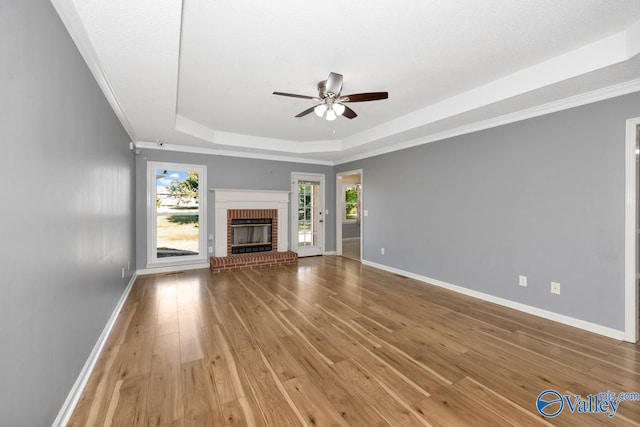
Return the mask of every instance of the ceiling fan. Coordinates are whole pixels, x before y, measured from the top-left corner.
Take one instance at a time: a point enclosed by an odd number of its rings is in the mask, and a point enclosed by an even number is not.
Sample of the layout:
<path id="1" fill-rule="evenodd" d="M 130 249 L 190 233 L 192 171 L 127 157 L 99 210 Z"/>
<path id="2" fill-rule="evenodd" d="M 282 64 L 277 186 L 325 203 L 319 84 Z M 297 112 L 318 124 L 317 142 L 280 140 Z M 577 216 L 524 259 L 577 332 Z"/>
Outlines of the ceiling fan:
<path id="1" fill-rule="evenodd" d="M 380 100 L 388 98 L 388 92 L 374 92 L 345 95 L 341 95 L 343 80 L 343 76 L 337 73 L 331 72 L 327 80 L 320 81 L 317 86 L 319 95 L 317 97 L 279 92 L 272 92 L 275 95 L 285 96 L 313 100 L 320 103 L 300 113 L 294 117 L 302 117 L 314 112 L 319 117 L 325 117 L 327 121 L 332 121 L 341 115 L 350 119 L 357 117 L 357 113 L 343 103 L 350 102 L 359 102 Z"/>

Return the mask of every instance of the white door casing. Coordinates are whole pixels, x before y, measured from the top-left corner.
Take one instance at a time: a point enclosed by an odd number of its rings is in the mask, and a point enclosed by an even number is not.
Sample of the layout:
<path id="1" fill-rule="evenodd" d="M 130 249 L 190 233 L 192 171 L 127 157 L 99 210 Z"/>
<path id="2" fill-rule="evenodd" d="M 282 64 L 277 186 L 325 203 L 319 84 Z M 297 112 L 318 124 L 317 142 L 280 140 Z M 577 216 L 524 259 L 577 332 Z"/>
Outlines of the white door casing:
<path id="1" fill-rule="evenodd" d="M 324 251 L 325 210 L 325 192 L 324 188 L 325 178 L 324 174 L 319 174 L 292 172 L 291 213 L 291 246 L 293 251 L 297 252 L 299 257 L 322 255 Z"/>
<path id="2" fill-rule="evenodd" d="M 364 191 L 363 180 L 363 169 L 358 169 L 349 171 L 341 172 L 336 174 L 336 255 L 342 255 L 342 227 L 345 203 L 343 189 L 343 176 L 352 175 L 359 175 L 360 179 L 361 191 L 359 196 L 360 222 L 360 259 L 363 260 L 363 245 L 364 237 L 363 233 L 364 215 L 362 214 L 363 206 Z"/>

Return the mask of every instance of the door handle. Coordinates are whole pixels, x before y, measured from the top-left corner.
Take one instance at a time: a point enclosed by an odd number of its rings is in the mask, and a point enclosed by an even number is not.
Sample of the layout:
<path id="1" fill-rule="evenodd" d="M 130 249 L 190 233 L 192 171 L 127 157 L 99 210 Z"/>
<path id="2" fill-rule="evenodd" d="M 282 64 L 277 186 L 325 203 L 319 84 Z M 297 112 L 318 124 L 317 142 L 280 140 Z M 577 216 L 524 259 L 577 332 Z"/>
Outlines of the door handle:
<path id="1" fill-rule="evenodd" d="M 319 220 L 319 223 L 323 223 L 323 220 Z"/>

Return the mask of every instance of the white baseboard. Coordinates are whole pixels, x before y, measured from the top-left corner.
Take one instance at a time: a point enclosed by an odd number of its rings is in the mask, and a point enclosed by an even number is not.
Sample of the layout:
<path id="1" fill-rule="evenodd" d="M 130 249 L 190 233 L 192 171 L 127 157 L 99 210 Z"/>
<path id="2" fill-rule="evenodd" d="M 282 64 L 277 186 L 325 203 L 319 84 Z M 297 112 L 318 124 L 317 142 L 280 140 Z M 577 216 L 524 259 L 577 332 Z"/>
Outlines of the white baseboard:
<path id="1" fill-rule="evenodd" d="M 150 267 L 143 269 L 137 270 L 137 275 L 146 275 L 163 273 L 167 273 L 190 270 L 210 268 L 209 262 L 204 263 L 190 264 L 176 265 L 156 267 Z"/>
<path id="2" fill-rule="evenodd" d="M 134 273 L 113 311 L 94 347 L 74 384 L 71 389 L 64 403 L 51 427 L 63 427 L 67 425 L 94 368 L 98 358 L 121 310 L 138 275 Z"/>
<path id="3" fill-rule="evenodd" d="M 351 237 L 347 238 L 344 238 L 341 240 L 349 242 L 352 241 L 360 240 L 360 237 Z"/>
<path id="4" fill-rule="evenodd" d="M 362 264 L 404 276 L 469 296 L 510 308 L 560 323 L 619 340 L 624 340 L 625 336 L 625 332 L 557 313 L 509 300 L 459 286 L 406 271 L 398 269 L 366 260 L 361 260 Z"/>
<path id="5" fill-rule="evenodd" d="M 323 255 L 326 256 L 333 256 L 337 255 L 337 252 L 335 251 L 327 251 L 323 252 Z"/>

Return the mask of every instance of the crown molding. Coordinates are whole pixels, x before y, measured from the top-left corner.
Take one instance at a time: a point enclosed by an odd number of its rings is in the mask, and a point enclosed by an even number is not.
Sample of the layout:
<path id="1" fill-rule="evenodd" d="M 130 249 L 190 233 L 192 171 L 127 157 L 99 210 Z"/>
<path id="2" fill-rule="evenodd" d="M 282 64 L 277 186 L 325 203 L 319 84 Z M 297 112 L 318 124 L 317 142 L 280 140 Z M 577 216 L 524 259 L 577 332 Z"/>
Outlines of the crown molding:
<path id="1" fill-rule="evenodd" d="M 110 81 L 102 65 L 95 48 L 91 42 L 87 32 L 72 1 L 68 0 L 50 0 L 53 6 L 67 30 L 88 67 L 120 122 L 132 141 L 136 141 L 137 137 L 123 110 Z"/>
<path id="2" fill-rule="evenodd" d="M 214 129 L 176 113 L 175 130 L 218 145 L 224 145 L 237 147 L 247 149 L 255 149 L 259 150 L 267 148 L 269 151 L 301 154 L 310 153 L 317 153 L 336 152 L 342 150 L 342 140 L 317 140 L 304 142 L 292 140 L 287 140 L 227 132 L 219 131 Z"/>
<path id="3" fill-rule="evenodd" d="M 135 143 L 137 149 L 146 149 L 190 153 L 220 156 L 246 158 L 287 162 L 333 166 L 335 164 L 333 161 L 308 158 L 299 158 L 282 155 L 226 150 L 222 150 L 164 143 L 160 147 L 157 142 L 139 141 Z"/>
<path id="4" fill-rule="evenodd" d="M 344 157 L 337 160 L 333 163 L 336 165 L 384 154 L 453 137 L 488 129 L 572 108 L 640 91 L 640 78 L 630 81 L 552 102 L 522 110 L 440 132 L 424 137 L 388 146 L 380 149 L 372 150 L 356 155 Z"/>
<path id="5" fill-rule="evenodd" d="M 223 156 L 247 158 L 333 166 L 380 155 L 454 137 L 500 126 L 568 109 L 573 108 L 640 91 L 640 78 L 630 81 L 592 91 L 511 113 L 436 133 L 420 138 L 392 145 L 380 149 L 368 150 L 357 155 L 338 157 L 335 161 L 293 157 L 284 155 L 204 148 L 164 143 L 161 147 L 155 142 L 139 141 L 135 143 L 137 148 Z M 339 154 L 341 150 L 334 152 Z"/>

